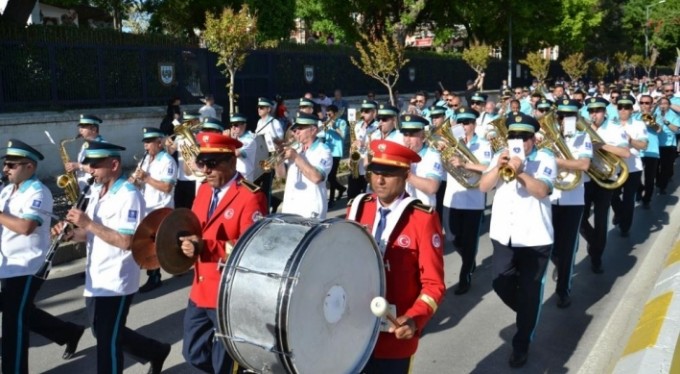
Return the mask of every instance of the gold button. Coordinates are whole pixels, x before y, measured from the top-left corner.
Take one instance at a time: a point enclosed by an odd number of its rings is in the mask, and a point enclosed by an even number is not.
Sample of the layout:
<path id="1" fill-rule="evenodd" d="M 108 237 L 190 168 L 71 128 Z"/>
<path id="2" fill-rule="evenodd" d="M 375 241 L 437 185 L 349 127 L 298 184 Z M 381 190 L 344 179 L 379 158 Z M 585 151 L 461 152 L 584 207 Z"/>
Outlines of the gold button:
<path id="1" fill-rule="evenodd" d="M 199 276 L 199 282 L 201 282 L 205 279 L 204 278 L 203 276 Z"/>

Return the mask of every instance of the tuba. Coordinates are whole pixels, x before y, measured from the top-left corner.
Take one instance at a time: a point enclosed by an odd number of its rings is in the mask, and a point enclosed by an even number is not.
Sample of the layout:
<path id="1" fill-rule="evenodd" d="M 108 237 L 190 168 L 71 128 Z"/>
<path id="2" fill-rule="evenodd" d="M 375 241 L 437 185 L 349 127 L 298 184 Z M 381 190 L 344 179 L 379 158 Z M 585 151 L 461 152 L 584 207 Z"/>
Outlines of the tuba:
<path id="1" fill-rule="evenodd" d="M 641 116 L 642 123 L 643 121 L 646 126 L 648 131 L 656 133 L 660 130 L 660 125 L 657 123 L 655 118 L 653 114 L 648 113 L 644 113 Z"/>
<path id="2" fill-rule="evenodd" d="M 507 148 L 507 139 L 508 133 L 506 121 L 506 116 L 500 116 L 487 124 L 495 129 L 489 132 L 496 134 L 489 139 L 489 140 L 494 153 L 496 153 L 506 148 Z M 516 178 L 515 172 L 507 166 L 502 166 L 499 170 L 500 177 L 505 183 L 512 181 Z"/>
<path id="3" fill-rule="evenodd" d="M 628 177 L 629 171 L 627 165 L 623 159 L 600 148 L 593 153 L 593 158 L 587 173 L 593 181 L 603 188 L 612 190 L 618 188 L 624 184 Z M 587 132 L 590 137 L 593 144 L 597 143 L 604 144 L 602 139 L 591 127 L 590 123 L 580 115 L 576 124 L 577 130 Z M 609 179 L 615 176 L 618 168 L 622 169 L 616 180 L 612 181 Z"/>
<path id="4" fill-rule="evenodd" d="M 66 172 L 65 174 L 59 175 L 56 179 L 56 183 L 59 188 L 63 189 L 70 204 L 76 204 L 80 193 L 79 187 L 75 172 Z M 64 165 L 70 162 L 70 158 L 66 149 L 66 144 L 74 141 L 82 137 L 79 133 L 76 137 L 63 139 L 60 142 L 60 154 Z"/>
<path id="5" fill-rule="evenodd" d="M 559 130 L 559 125 L 553 110 L 538 121 L 543 132 L 544 138 L 536 144 L 537 148 L 545 148 L 554 153 L 556 157 L 569 160 L 575 160 L 569 149 L 568 145 L 565 143 Z M 566 191 L 571 190 L 577 187 L 581 180 L 583 174 L 579 171 L 574 171 L 560 170 L 555 181 L 555 188 Z"/>
<path id="6" fill-rule="evenodd" d="M 452 167 L 448 162 L 454 157 L 459 157 L 464 159 L 468 162 L 475 164 L 479 164 L 478 160 L 465 144 L 465 143 L 455 138 L 450 132 L 446 122 L 443 125 L 433 129 L 429 132 L 426 138 L 426 142 L 434 149 L 439 149 L 438 145 L 443 143 L 444 147 L 441 151 L 442 164 L 444 168 L 456 181 L 467 189 L 478 188 L 480 180 L 480 175 L 461 168 Z M 471 182 L 470 178 L 475 178 Z"/>

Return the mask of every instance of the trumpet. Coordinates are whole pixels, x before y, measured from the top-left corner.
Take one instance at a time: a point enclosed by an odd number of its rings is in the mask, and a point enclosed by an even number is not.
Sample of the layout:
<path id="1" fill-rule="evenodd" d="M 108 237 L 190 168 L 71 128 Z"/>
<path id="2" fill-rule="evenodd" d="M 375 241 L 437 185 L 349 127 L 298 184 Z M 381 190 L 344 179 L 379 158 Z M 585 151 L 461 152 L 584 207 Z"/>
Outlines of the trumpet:
<path id="1" fill-rule="evenodd" d="M 559 124 L 557 122 L 554 111 L 551 111 L 543 117 L 539 119 L 539 123 L 545 137 L 535 145 L 539 148 L 546 148 L 553 152 L 557 157 L 569 160 L 575 160 L 567 145 L 564 141 L 558 129 Z M 555 188 L 566 191 L 571 190 L 577 187 L 581 180 L 583 174 L 579 171 L 572 171 L 560 170 L 555 182 Z"/>
<path id="2" fill-rule="evenodd" d="M 655 118 L 653 114 L 647 113 L 645 113 L 641 115 L 641 119 L 645 124 L 647 127 L 648 131 L 653 131 L 651 132 L 657 133 L 660 129 L 660 125 L 657 123 Z"/>
<path id="3" fill-rule="evenodd" d="M 276 166 L 282 162 L 284 158 L 286 148 L 299 148 L 299 142 L 294 139 L 292 133 L 288 133 L 286 137 L 288 139 L 280 145 L 281 150 L 273 153 L 270 157 L 264 160 L 260 161 L 260 166 L 265 172 L 269 172 L 273 170 Z"/>
<path id="4" fill-rule="evenodd" d="M 128 181 L 132 183 L 136 186 L 139 187 L 141 186 L 140 182 L 135 176 L 136 171 L 141 169 L 148 155 L 148 151 L 145 151 L 143 155 L 138 164 L 134 170 L 130 175 L 128 179 Z M 137 157 L 136 155 L 135 158 Z"/>
<path id="5" fill-rule="evenodd" d="M 624 184 L 628 177 L 629 171 L 627 165 L 623 159 L 600 148 L 594 152 L 592 161 L 589 168 L 586 173 L 590 176 L 593 181 L 603 188 L 612 190 L 616 189 Z M 577 130 L 587 132 L 593 143 L 605 144 L 602 139 L 591 127 L 590 123 L 579 115 L 576 126 Z M 616 175 L 616 171 L 620 168 L 621 171 L 615 181 L 609 180 Z"/>
<path id="6" fill-rule="evenodd" d="M 489 123 L 494 129 L 495 135 L 489 140 L 494 153 L 496 153 L 506 148 L 507 148 L 507 139 L 508 133 L 505 116 L 500 116 Z M 514 180 L 516 177 L 515 171 L 505 164 L 504 166 L 500 167 L 499 171 L 501 179 L 506 183 Z"/>

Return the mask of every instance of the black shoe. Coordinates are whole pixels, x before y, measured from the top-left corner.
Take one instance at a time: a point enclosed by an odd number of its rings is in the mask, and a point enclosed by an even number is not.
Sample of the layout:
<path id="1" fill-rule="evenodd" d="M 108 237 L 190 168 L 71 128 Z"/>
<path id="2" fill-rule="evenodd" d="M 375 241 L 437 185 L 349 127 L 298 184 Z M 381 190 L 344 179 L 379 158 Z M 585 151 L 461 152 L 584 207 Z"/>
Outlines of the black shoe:
<path id="1" fill-rule="evenodd" d="M 162 283 L 160 276 L 150 276 L 147 281 L 143 286 L 139 288 L 139 293 L 144 293 L 149 292 L 155 289 L 161 287 Z"/>
<path id="2" fill-rule="evenodd" d="M 604 271 L 602 264 L 591 264 L 591 269 L 593 273 L 598 274 L 602 274 Z"/>
<path id="3" fill-rule="evenodd" d="M 571 304 L 571 300 L 570 296 L 567 295 L 561 296 L 558 295 L 558 298 L 557 307 L 563 309 L 569 307 Z"/>
<path id="4" fill-rule="evenodd" d="M 629 237 L 629 231 L 627 230 L 620 230 L 620 236 L 625 238 L 628 237 Z"/>
<path id="5" fill-rule="evenodd" d="M 335 201 L 331 200 L 329 200 L 328 203 L 328 209 L 330 209 L 334 207 L 335 203 Z"/>
<path id="6" fill-rule="evenodd" d="M 339 189 L 339 193 L 336 199 L 336 200 L 340 200 L 343 196 L 347 190 L 348 189 L 344 187 L 340 187 Z"/>
<path id="7" fill-rule="evenodd" d="M 466 293 L 470 290 L 471 286 L 471 283 L 467 282 L 469 283 L 460 283 L 454 292 L 455 295 L 461 295 Z"/>
<path id="8" fill-rule="evenodd" d="M 555 266 L 552 273 L 552 280 L 555 282 L 557 282 L 559 277 L 559 273 L 557 267 L 558 266 Z"/>
<path id="9" fill-rule="evenodd" d="M 158 357 L 150 361 L 150 367 L 147 374 L 160 374 L 165 360 L 166 360 L 169 355 L 171 348 L 170 344 L 163 344 L 164 352 Z"/>
<path id="10" fill-rule="evenodd" d="M 620 222 L 616 214 L 614 214 L 612 220 L 612 224 L 615 226 L 619 224 Z"/>
<path id="11" fill-rule="evenodd" d="M 650 208 L 650 202 L 643 202 L 642 207 L 644 208 L 642 209 L 649 210 Z"/>
<path id="12" fill-rule="evenodd" d="M 509 360 L 509 366 L 513 368 L 518 368 L 523 367 L 526 363 L 528 359 L 528 352 L 521 352 L 513 350 L 513 352 L 510 357 Z"/>
<path id="13" fill-rule="evenodd" d="M 81 326 L 77 326 L 77 331 L 66 343 L 64 352 L 62 356 L 63 360 L 68 360 L 73 357 L 77 349 L 78 344 L 85 331 L 85 327 Z"/>
<path id="14" fill-rule="evenodd" d="M 667 195 L 667 190 L 665 189 L 660 189 L 659 194 L 662 195 Z"/>

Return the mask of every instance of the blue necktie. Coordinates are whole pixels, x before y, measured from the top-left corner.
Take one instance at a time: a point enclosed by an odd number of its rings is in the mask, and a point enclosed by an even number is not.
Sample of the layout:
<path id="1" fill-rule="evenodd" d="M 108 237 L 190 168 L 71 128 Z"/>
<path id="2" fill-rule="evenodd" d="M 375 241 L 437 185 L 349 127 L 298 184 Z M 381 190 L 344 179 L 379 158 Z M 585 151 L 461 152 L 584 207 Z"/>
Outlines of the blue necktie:
<path id="1" fill-rule="evenodd" d="M 375 239 L 378 243 L 380 246 L 381 242 L 381 238 L 383 233 L 386 226 L 386 218 L 389 213 L 390 213 L 390 209 L 380 208 L 379 209 L 380 217 L 375 234 Z"/>
<path id="2" fill-rule="evenodd" d="M 208 212 L 208 220 L 211 218 L 218 204 L 219 198 L 218 194 L 219 196 L 220 189 L 218 188 L 214 188 L 214 189 Z"/>

